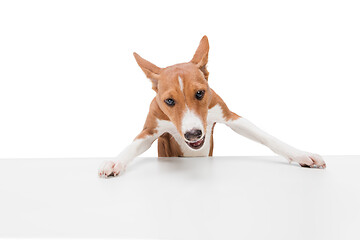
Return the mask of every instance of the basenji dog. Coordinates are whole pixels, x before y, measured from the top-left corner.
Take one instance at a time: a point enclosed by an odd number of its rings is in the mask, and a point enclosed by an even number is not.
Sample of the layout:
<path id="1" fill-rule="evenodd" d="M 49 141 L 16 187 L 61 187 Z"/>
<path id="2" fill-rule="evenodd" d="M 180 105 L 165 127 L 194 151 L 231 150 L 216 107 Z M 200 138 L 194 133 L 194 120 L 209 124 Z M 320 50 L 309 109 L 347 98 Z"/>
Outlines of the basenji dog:
<path id="1" fill-rule="evenodd" d="M 196 157 L 213 156 L 213 131 L 216 123 L 225 124 L 237 133 L 266 146 L 274 152 L 290 161 L 299 163 L 302 167 L 319 168 L 323 169 L 327 166 L 321 156 L 311 153 L 299 150 L 266 133 L 244 118 L 231 111 L 223 101 L 208 84 L 209 73 L 207 67 L 209 48 L 208 38 L 204 35 L 191 61 L 186 63 L 182 63 L 163 68 L 158 67 L 134 53 L 134 57 L 142 70 L 152 83 L 152 88 L 157 94 L 152 101 L 143 129 L 133 142 L 121 152 L 115 161 L 106 161 L 100 166 L 98 174 L 103 177 L 116 176 L 123 172 L 132 160 L 150 148 L 153 142 L 158 138 L 158 157 Z"/>

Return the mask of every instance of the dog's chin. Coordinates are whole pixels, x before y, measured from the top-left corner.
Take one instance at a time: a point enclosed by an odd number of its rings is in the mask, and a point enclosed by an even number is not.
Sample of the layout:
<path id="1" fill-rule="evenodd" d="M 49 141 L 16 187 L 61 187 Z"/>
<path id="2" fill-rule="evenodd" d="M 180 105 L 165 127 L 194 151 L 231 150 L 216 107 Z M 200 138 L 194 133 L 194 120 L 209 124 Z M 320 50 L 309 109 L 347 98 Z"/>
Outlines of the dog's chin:
<path id="1" fill-rule="evenodd" d="M 203 136 L 200 140 L 193 142 L 188 142 L 186 141 L 187 144 L 191 149 L 196 150 L 201 149 L 203 147 L 205 140 L 205 136 Z"/>

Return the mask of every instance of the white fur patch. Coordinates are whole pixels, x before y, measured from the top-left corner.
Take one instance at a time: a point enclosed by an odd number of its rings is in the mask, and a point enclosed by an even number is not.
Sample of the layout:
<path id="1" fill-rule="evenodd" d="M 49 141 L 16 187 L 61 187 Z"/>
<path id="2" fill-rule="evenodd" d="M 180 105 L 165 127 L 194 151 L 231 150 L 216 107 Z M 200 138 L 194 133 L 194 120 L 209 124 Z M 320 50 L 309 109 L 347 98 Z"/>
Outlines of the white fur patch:
<path id="1" fill-rule="evenodd" d="M 121 152 L 116 158 L 120 161 L 126 166 L 131 160 L 144 152 L 149 149 L 152 143 L 156 137 L 152 135 L 151 136 L 147 136 L 143 138 L 139 139 L 136 139 Z"/>
<path id="2" fill-rule="evenodd" d="M 239 134 L 252 140 L 262 144 L 270 148 L 274 152 L 286 158 L 290 159 L 291 157 L 301 155 L 301 151 L 281 141 L 260 129 L 245 118 L 238 118 L 238 119 L 225 122 L 229 127 Z"/>
<path id="3" fill-rule="evenodd" d="M 220 123 L 224 123 L 224 117 L 222 109 L 219 104 L 215 105 L 215 106 L 208 110 L 208 114 L 207 119 L 208 123 L 210 122 L 214 123 L 216 122 Z"/>
<path id="4" fill-rule="evenodd" d="M 178 76 L 178 79 L 181 91 L 183 92 L 183 79 L 180 78 L 182 77 Z"/>
<path id="5" fill-rule="evenodd" d="M 192 130 L 193 129 L 198 129 L 202 131 L 204 135 L 204 128 L 201 120 L 194 112 L 189 110 L 187 106 L 186 108 L 186 111 L 183 117 L 182 121 L 182 125 L 181 129 L 183 134 L 184 134 L 188 131 Z"/>
<path id="6" fill-rule="evenodd" d="M 157 120 L 158 124 L 156 130 L 157 130 L 155 134 L 145 136 L 144 138 L 136 139 L 117 156 L 117 159 L 123 163 L 126 166 L 131 160 L 144 152 L 149 149 L 154 141 L 165 132 L 166 132 L 170 129 L 176 129 L 174 125 L 169 121 L 161 120 Z"/>

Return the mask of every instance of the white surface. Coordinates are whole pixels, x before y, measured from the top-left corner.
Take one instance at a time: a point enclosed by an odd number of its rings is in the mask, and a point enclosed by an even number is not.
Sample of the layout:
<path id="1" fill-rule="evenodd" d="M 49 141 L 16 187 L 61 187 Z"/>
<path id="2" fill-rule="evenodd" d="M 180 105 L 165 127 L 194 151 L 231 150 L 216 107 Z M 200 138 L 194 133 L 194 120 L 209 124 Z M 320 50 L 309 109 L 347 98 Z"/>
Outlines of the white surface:
<path id="1" fill-rule="evenodd" d="M 207 34 L 210 42 L 209 65 L 209 84 L 227 103 L 231 109 L 283 141 L 303 150 L 329 155 L 360 154 L 358 141 L 360 116 L 359 106 L 360 52 L 360 0 L 313 0 L 291 1 L 284 0 L 222 1 L 96 1 L 90 0 L 38 1 L 0 1 L 0 158 L 29 157 L 115 157 L 142 129 L 151 99 L 155 96 L 150 84 L 135 61 L 131 52 L 136 51 L 144 58 L 162 67 L 190 60 L 202 36 Z M 259 145 L 240 138 L 230 130 L 218 125 L 215 129 L 215 155 L 271 155 L 270 151 Z M 156 156 L 157 149 L 155 145 L 143 156 Z"/>
<path id="2" fill-rule="evenodd" d="M 136 159 L 125 174 L 119 177 L 108 179 L 97 178 L 97 168 L 102 160 L 98 159 L 22 159 L 0 160 L 0 237 L 85 237 L 106 238 L 110 237 L 125 238 L 196 239 L 325 239 L 359 239 L 360 212 L 359 175 L 360 156 L 333 156 L 325 158 L 328 168 L 325 170 L 301 168 L 296 165 L 291 165 L 277 157 L 225 157 L 203 158 L 175 158 L 171 159 L 143 158 Z"/>

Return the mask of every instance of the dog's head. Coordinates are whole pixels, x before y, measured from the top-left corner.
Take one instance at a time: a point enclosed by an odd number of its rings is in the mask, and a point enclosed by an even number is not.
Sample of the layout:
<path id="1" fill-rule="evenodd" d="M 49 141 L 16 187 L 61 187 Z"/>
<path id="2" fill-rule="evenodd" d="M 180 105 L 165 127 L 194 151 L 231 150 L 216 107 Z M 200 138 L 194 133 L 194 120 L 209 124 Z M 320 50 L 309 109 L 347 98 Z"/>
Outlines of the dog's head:
<path id="1" fill-rule="evenodd" d="M 200 42 L 195 54 L 190 62 L 178 64 L 164 68 L 161 68 L 140 57 L 137 53 L 133 54 L 139 66 L 151 81 L 153 90 L 157 93 L 156 100 L 160 108 L 167 116 L 176 127 L 178 131 L 188 145 L 193 149 L 199 149 L 203 146 L 207 124 L 207 113 L 211 98 L 211 92 L 208 83 L 208 78 L 209 74 L 206 67 L 208 60 L 209 45 L 207 37 L 205 35 Z"/>

